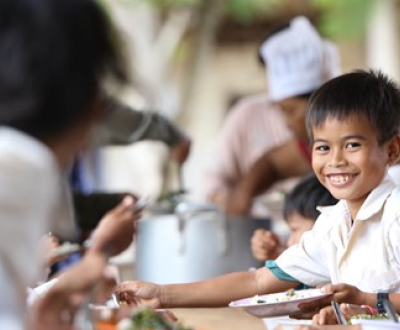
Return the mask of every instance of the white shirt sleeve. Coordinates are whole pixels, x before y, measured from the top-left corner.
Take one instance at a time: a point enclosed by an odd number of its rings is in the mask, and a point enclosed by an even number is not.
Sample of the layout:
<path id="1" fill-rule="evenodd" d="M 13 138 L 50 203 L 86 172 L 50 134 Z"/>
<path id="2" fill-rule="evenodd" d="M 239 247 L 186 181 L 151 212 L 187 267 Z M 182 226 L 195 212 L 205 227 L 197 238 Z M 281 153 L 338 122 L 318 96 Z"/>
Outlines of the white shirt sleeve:
<path id="1" fill-rule="evenodd" d="M 319 216 L 313 229 L 303 234 L 299 244 L 293 246 L 284 251 L 276 261 L 277 265 L 285 272 L 299 281 L 310 286 L 315 286 L 322 284 L 329 283 L 331 279 L 326 255 L 327 251 L 326 242 L 331 227 L 328 218 L 323 215 Z"/>
<path id="2" fill-rule="evenodd" d="M 55 278 L 38 286 L 34 288 L 28 288 L 27 292 L 28 294 L 27 300 L 28 306 L 30 306 L 39 298 L 48 292 L 54 285 L 58 280 L 59 279 Z"/>

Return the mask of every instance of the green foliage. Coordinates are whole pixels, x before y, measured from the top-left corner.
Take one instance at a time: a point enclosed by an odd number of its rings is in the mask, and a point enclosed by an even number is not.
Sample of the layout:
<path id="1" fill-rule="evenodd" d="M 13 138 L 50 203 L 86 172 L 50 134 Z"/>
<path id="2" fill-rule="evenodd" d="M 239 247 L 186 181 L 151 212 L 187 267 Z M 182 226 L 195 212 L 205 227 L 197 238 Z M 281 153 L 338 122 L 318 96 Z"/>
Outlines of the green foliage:
<path id="1" fill-rule="evenodd" d="M 312 6 L 320 12 L 319 28 L 322 34 L 330 38 L 337 38 L 354 39 L 362 37 L 364 33 L 368 19 L 372 9 L 373 0 L 309 0 Z M 224 0 L 226 8 L 227 15 L 242 24 L 250 24 L 255 20 L 266 19 L 275 12 L 284 10 L 282 5 L 285 3 L 280 0 Z M 163 10 L 169 10 L 178 6 L 187 6 L 195 8 L 200 6 L 204 0 L 118 0 L 133 4 L 149 3 Z"/>
<path id="2" fill-rule="evenodd" d="M 251 23 L 255 18 L 265 17 L 269 13 L 273 12 L 275 8 L 280 4 L 280 0 L 224 0 L 226 4 L 226 13 L 241 23 Z M 189 6 L 196 7 L 200 6 L 203 0 L 124 0 L 127 2 L 139 4 L 142 2 L 147 2 L 163 10 L 167 10 L 179 6 Z"/>
<path id="3" fill-rule="evenodd" d="M 279 6 L 280 0 L 226 0 L 227 4 L 227 13 L 236 20 L 241 23 L 247 24 L 251 23 L 254 19 L 258 19 L 267 17 L 267 15 L 275 10 Z"/>
<path id="4" fill-rule="evenodd" d="M 357 39 L 363 36 L 367 23 L 371 13 L 373 1 L 371 0 L 312 0 L 312 4 L 321 11 L 320 28 L 322 34 L 332 38 Z"/>
<path id="5" fill-rule="evenodd" d="M 161 9 L 169 9 L 178 6 L 198 6 L 201 2 L 201 0 L 126 0 L 128 1 L 140 3 L 140 2 L 144 2 L 151 3 L 155 6 L 159 7 Z"/>

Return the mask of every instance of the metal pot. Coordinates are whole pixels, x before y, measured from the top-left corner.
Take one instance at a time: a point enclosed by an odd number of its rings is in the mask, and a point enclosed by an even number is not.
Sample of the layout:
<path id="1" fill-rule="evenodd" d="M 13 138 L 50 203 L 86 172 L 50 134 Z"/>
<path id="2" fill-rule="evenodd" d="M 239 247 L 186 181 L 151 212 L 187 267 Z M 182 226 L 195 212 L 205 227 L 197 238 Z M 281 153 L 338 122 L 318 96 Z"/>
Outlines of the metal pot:
<path id="1" fill-rule="evenodd" d="M 257 267 L 261 265 L 251 255 L 250 240 L 256 228 L 270 229 L 270 221 L 241 217 L 227 217 L 213 204 L 179 203 L 174 213 L 146 217 L 138 222 L 138 233 L 136 253 L 136 274 L 138 279 L 162 284 L 178 282 L 182 283 L 197 281 L 235 271 L 245 271 L 252 267 Z"/>

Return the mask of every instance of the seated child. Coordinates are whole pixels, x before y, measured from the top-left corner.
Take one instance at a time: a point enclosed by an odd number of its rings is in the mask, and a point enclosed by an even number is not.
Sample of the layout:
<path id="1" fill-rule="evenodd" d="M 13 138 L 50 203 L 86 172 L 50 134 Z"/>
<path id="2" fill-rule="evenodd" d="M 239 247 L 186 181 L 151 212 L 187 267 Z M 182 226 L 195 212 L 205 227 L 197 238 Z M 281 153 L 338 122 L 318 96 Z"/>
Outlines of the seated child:
<path id="1" fill-rule="evenodd" d="M 318 180 L 314 174 L 310 174 L 303 178 L 285 197 L 283 212 L 284 217 L 290 229 L 290 235 L 286 243 L 282 242 L 278 235 L 270 231 L 259 229 L 255 231 L 251 240 L 251 245 L 253 256 L 259 261 L 263 262 L 267 260 L 276 259 L 286 248 L 298 243 L 303 233 L 312 229 L 316 220 L 321 213 L 316 207 L 323 206 L 333 205 L 338 202 L 323 185 Z"/>
<path id="2" fill-rule="evenodd" d="M 396 161 L 400 154 L 400 90 L 397 84 L 380 72 L 368 71 L 356 71 L 338 77 L 327 82 L 312 95 L 306 118 L 306 122 L 311 144 L 313 169 L 318 179 L 339 201 L 336 205 L 321 209 L 321 213 L 312 230 L 304 233 L 298 244 L 287 249 L 277 258 L 275 267 L 263 267 L 253 272 L 237 272 L 195 283 L 162 285 L 138 281 L 130 281 L 118 285 L 115 290 L 121 299 L 131 304 L 170 307 L 226 306 L 231 301 L 260 294 L 279 292 L 294 288 L 301 283 L 315 287 L 330 283 L 346 283 L 364 292 L 400 292 L 400 190 L 388 175 L 388 167 Z M 336 301 L 342 302 L 342 296 L 336 295 Z M 377 303 L 375 295 L 369 304 Z"/>

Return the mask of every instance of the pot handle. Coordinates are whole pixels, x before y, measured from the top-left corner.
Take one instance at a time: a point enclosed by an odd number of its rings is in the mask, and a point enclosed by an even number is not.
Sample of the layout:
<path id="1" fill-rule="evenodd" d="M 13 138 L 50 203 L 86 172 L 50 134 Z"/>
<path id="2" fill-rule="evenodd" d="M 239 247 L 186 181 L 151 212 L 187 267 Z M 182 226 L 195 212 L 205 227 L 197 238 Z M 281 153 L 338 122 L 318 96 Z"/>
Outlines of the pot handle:
<path id="1" fill-rule="evenodd" d="M 228 225 L 229 227 L 228 216 L 222 210 L 218 210 L 218 221 L 217 219 L 218 226 L 218 236 L 220 244 L 220 252 L 222 256 L 226 255 L 229 249 L 229 239 L 228 234 L 229 230 Z"/>
<path id="2" fill-rule="evenodd" d="M 179 237 L 178 248 L 178 252 L 181 256 L 182 255 L 184 254 L 186 249 L 185 238 L 184 234 L 183 234 L 185 226 L 185 222 L 190 216 L 189 212 L 186 210 L 180 210 L 179 206 L 182 204 L 178 204 L 178 205 L 175 210 L 178 220 L 178 233 Z"/>

